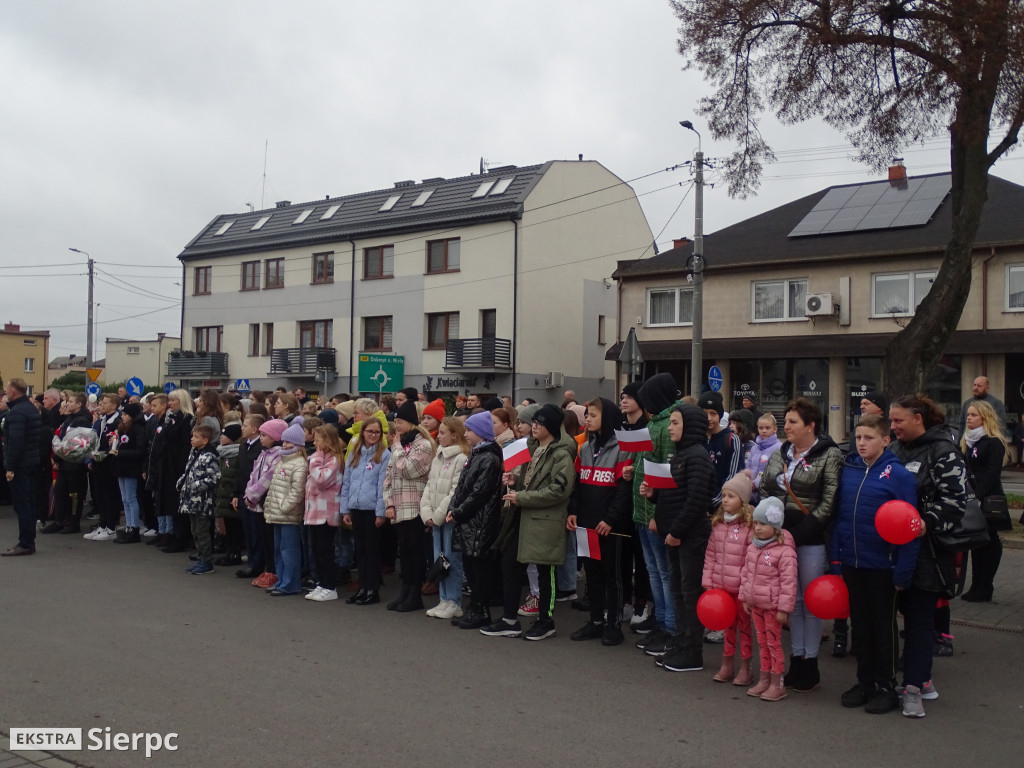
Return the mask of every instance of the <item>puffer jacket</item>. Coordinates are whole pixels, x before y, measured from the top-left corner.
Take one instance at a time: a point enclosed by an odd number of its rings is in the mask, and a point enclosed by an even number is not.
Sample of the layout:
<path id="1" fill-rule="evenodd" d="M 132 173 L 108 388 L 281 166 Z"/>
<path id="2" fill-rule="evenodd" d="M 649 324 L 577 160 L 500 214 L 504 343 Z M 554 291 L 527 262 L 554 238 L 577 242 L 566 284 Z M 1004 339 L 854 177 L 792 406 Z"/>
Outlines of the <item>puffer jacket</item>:
<path id="1" fill-rule="evenodd" d="M 798 589 L 797 558 L 792 535 L 787 531 L 783 531 L 783 542 L 774 541 L 761 548 L 752 543 L 748 546 L 741 578 L 739 597 L 742 602 L 756 609 L 793 613 Z"/>
<path id="2" fill-rule="evenodd" d="M 634 469 L 633 484 L 633 522 L 647 527 L 655 512 L 655 503 L 640 495 L 639 489 L 644 480 L 644 459 L 657 463 L 666 463 L 675 448 L 668 434 L 668 425 L 671 412 L 678 400 L 678 388 L 670 373 L 660 373 L 652 377 L 642 385 L 639 394 L 644 406 L 652 415 L 647 427 L 652 440 L 653 450 L 633 454 Z"/>
<path id="3" fill-rule="evenodd" d="M 528 448 L 533 458 L 516 480 L 513 487 L 516 492 L 517 502 L 510 515 L 519 514 L 519 531 L 517 555 L 518 562 L 542 565 L 560 565 L 564 562 L 567 535 L 566 526 L 567 509 L 575 478 L 574 465 L 576 444 L 573 438 L 562 432 L 560 439 L 554 441 L 538 456 L 539 443 L 533 438 L 528 438 Z M 531 475 L 529 484 L 525 483 L 527 475 Z M 528 471 L 532 464 L 533 472 Z"/>
<path id="4" fill-rule="evenodd" d="M 383 495 L 383 487 L 386 471 L 390 458 L 390 451 L 385 448 L 379 463 L 373 460 L 376 450 L 376 446 L 363 446 L 360 460 L 354 465 L 347 461 L 344 476 L 341 495 L 341 512 L 344 516 L 352 510 L 375 510 L 375 517 L 385 517 L 385 507 Z"/>
<path id="5" fill-rule="evenodd" d="M 340 493 L 343 482 L 343 473 L 339 458 L 316 450 L 310 458 L 308 465 L 308 473 L 305 486 L 305 512 L 303 522 L 307 525 L 321 525 L 325 523 L 332 526 L 339 526 L 341 511 Z"/>
<path id="6" fill-rule="evenodd" d="M 660 536 L 671 534 L 691 546 L 704 546 L 710 534 L 709 514 L 717 485 L 717 474 L 706 447 L 707 416 L 700 408 L 690 405 L 683 405 L 676 408 L 681 411 L 683 420 L 683 432 L 680 440 L 675 445 L 675 454 L 670 462 L 671 474 L 677 487 L 669 489 L 658 489 L 653 497 L 656 504 L 654 517 Z"/>
<path id="7" fill-rule="evenodd" d="M 471 557 L 483 557 L 491 553 L 497 539 L 501 521 L 503 459 L 501 448 L 494 442 L 484 442 L 474 446 L 462 471 L 449 503 L 449 509 L 456 524 L 453 534 L 454 548 Z"/>
<path id="8" fill-rule="evenodd" d="M 184 473 L 177 481 L 176 488 L 180 497 L 179 514 L 212 516 L 214 512 L 215 495 L 220 478 L 220 470 L 217 455 L 213 446 L 209 444 L 201 450 L 191 449 Z"/>
<path id="9" fill-rule="evenodd" d="M 787 441 L 783 442 L 779 450 L 771 455 L 765 467 L 759 489 L 760 498 L 775 497 L 783 502 L 785 509 L 784 529 L 792 532 L 795 546 L 826 544 L 825 533 L 835 513 L 839 484 L 844 458 L 831 437 L 822 434 L 795 469 L 790 483 L 793 493 L 807 509 L 810 514 L 805 514 L 789 494 L 782 480 L 782 475 L 792 456 L 792 445 Z"/>
<path id="10" fill-rule="evenodd" d="M 939 592 L 952 597 L 955 585 L 955 554 L 942 549 L 934 540 L 934 534 L 952 529 L 964 515 L 967 496 L 966 469 L 962 457 L 950 438 L 947 424 L 933 426 L 915 440 L 905 444 L 897 442 L 892 451 L 901 460 L 908 471 L 915 475 L 917 492 L 917 507 L 928 533 L 922 541 L 913 578 L 913 586 L 926 591 Z"/>
<path id="11" fill-rule="evenodd" d="M 886 502 L 900 500 L 917 505 L 916 480 L 890 450 L 886 449 L 870 466 L 855 452 L 846 457 L 841 481 L 838 511 L 832 528 L 830 560 L 855 568 L 883 570 L 891 570 L 893 585 L 903 588 L 910 587 L 921 540 L 916 538 L 907 544 L 896 546 L 883 540 L 875 526 L 875 517 L 878 510 Z"/>
<path id="12" fill-rule="evenodd" d="M 705 555 L 701 586 L 706 589 L 722 589 L 732 594 L 739 594 L 742 572 L 745 565 L 747 549 L 753 538 L 752 526 L 739 520 L 730 523 L 722 522 L 713 525 Z"/>
<path id="13" fill-rule="evenodd" d="M 131 426 L 126 433 L 116 432 L 118 448 L 116 455 L 112 457 L 114 464 L 114 472 L 117 477 L 140 478 L 146 464 L 147 457 L 145 433 L 145 423 L 141 413 L 134 418 Z"/>
<path id="14" fill-rule="evenodd" d="M 568 511 L 570 515 L 576 516 L 576 526 L 591 529 L 603 522 L 610 526 L 614 532 L 628 535 L 632 534 L 632 484 L 623 478 L 623 470 L 632 463 L 632 454 L 620 451 L 614 431 L 621 427 L 622 418 L 621 411 L 609 400 L 602 398 L 602 427 L 599 434 L 588 433 L 586 441 L 582 445 L 575 462 L 576 480 Z"/>
<path id="15" fill-rule="evenodd" d="M 761 480 L 762 475 L 769 459 L 781 447 L 781 442 L 776 434 L 772 434 L 766 439 L 758 436 L 752 446 L 747 460 L 746 467 L 751 473 L 753 485 L 752 501 L 757 499 L 757 493 Z"/>
<path id="16" fill-rule="evenodd" d="M 432 521 L 434 525 L 444 525 L 452 496 L 461 475 L 468 460 L 468 456 L 459 445 L 439 448 L 432 462 L 427 482 L 421 498 L 420 516 L 424 523 Z"/>
<path id="17" fill-rule="evenodd" d="M 279 461 L 274 469 L 263 508 L 265 521 L 269 524 L 297 525 L 302 523 L 305 504 L 304 499 L 305 485 L 308 472 L 306 459 L 299 451 L 289 454 L 282 454 Z"/>
<path id="18" fill-rule="evenodd" d="M 27 396 L 23 395 L 10 401 L 8 410 L 3 419 L 3 444 L 4 466 L 7 471 L 34 471 L 41 463 L 39 448 L 41 439 L 42 421 L 39 411 Z"/>
<path id="19" fill-rule="evenodd" d="M 394 446 L 387 467 L 383 489 L 383 493 L 385 508 L 394 507 L 395 515 L 393 522 L 397 523 L 417 518 L 420 514 L 420 504 L 433 459 L 434 450 L 432 443 L 417 432 L 412 441 L 406 444 L 398 443 Z"/>
<path id="20" fill-rule="evenodd" d="M 258 514 L 263 514 L 263 505 L 273 477 L 273 473 L 281 456 L 281 449 L 278 444 L 262 451 L 257 458 L 252 470 L 243 495 L 243 500 L 248 510 Z"/>
<path id="21" fill-rule="evenodd" d="M 232 506 L 237 479 L 240 449 L 240 445 L 235 443 L 224 445 L 218 445 L 217 451 L 221 476 L 217 488 L 215 504 L 215 515 L 219 517 L 240 518 L 240 510 L 235 510 Z"/>

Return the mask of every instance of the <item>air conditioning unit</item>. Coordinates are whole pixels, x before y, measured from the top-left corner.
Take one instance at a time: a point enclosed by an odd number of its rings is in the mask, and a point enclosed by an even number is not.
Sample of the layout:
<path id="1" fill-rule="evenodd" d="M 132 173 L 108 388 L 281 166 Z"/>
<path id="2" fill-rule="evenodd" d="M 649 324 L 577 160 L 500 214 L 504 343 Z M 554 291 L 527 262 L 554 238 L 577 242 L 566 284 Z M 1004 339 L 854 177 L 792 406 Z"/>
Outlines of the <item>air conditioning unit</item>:
<path id="1" fill-rule="evenodd" d="M 808 317 L 821 316 L 830 316 L 835 314 L 838 308 L 833 300 L 833 295 L 829 293 L 808 294 L 805 303 L 805 312 Z"/>
<path id="2" fill-rule="evenodd" d="M 552 371 L 548 373 L 545 379 L 545 387 L 548 389 L 554 389 L 562 387 L 564 382 L 564 373 Z"/>

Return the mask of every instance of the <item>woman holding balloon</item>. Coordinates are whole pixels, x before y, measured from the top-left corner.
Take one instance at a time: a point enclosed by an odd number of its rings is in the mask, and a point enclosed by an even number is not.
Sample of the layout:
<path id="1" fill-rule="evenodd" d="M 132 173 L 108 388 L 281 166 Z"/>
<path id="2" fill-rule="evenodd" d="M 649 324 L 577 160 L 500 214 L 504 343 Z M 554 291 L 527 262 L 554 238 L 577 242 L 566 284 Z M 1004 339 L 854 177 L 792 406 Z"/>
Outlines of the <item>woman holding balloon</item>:
<path id="1" fill-rule="evenodd" d="M 841 705 L 851 708 L 863 707 L 868 713 L 881 714 L 897 708 L 899 703 L 895 688 L 896 662 L 899 654 L 896 619 L 896 594 L 911 585 L 920 544 L 917 533 L 920 528 L 920 519 L 915 508 L 917 495 L 915 478 L 889 449 L 890 422 L 881 415 L 865 415 L 859 419 L 855 432 L 856 453 L 847 456 L 842 475 L 837 517 L 832 530 L 832 571 L 841 574 L 849 592 L 850 621 L 857 641 L 857 684 L 842 694 Z"/>

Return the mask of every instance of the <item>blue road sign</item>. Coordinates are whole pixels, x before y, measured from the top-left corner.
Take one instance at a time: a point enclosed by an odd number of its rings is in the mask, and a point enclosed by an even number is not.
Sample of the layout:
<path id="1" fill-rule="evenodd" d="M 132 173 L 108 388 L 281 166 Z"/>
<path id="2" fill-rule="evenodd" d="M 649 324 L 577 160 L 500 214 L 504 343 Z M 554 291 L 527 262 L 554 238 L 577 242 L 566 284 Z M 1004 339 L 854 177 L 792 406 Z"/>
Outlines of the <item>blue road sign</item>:
<path id="1" fill-rule="evenodd" d="M 237 379 L 235 385 L 235 390 L 240 393 L 246 393 L 250 392 L 250 387 L 248 379 Z"/>
<path id="2" fill-rule="evenodd" d="M 144 391 L 144 384 L 140 377 L 133 377 L 126 382 L 125 385 L 126 390 L 130 396 L 142 396 Z"/>
<path id="3" fill-rule="evenodd" d="M 712 366 L 709 370 L 708 377 L 708 383 L 712 391 L 720 391 L 723 383 L 723 376 L 720 368 L 716 366 Z"/>
<path id="4" fill-rule="evenodd" d="M 98 398 L 102 391 L 100 386 L 96 382 L 92 382 L 85 386 L 85 390 L 88 395 L 93 395 Z"/>
<path id="5" fill-rule="evenodd" d="M 167 382 L 164 386 L 164 393 L 169 395 L 173 391 L 178 387 L 172 382 Z"/>

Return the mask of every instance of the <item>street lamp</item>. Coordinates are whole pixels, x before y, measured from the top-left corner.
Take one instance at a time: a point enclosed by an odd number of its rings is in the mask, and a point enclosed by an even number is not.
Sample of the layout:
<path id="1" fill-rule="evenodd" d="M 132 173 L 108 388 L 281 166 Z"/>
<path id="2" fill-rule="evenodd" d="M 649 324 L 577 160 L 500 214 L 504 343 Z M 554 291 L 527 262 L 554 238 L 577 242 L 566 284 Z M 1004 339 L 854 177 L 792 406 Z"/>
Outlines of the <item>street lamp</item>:
<path id="1" fill-rule="evenodd" d="M 693 311 L 691 357 L 691 392 L 695 397 L 700 395 L 699 389 L 703 376 L 702 344 L 703 340 L 702 315 L 702 297 L 704 265 L 703 252 L 703 192 L 704 182 L 703 175 L 704 157 L 701 144 L 701 136 L 690 121 L 685 120 L 678 123 L 684 128 L 692 131 L 698 135 L 698 150 L 695 156 L 695 229 L 691 271 L 693 276 Z"/>
<path id="2" fill-rule="evenodd" d="M 88 265 L 88 306 L 86 367 L 89 368 L 93 367 L 94 359 L 93 334 L 94 336 L 94 307 L 93 303 L 94 295 L 94 262 L 89 253 L 73 247 L 69 247 L 69 251 L 78 253 L 86 256 Z"/>

